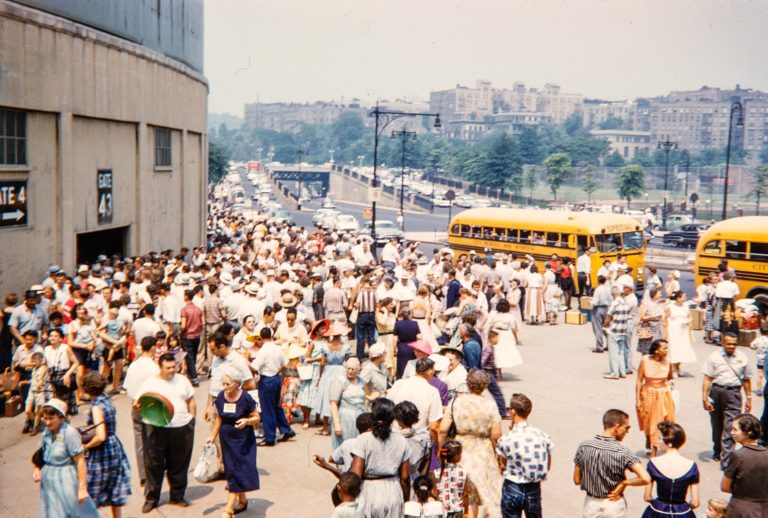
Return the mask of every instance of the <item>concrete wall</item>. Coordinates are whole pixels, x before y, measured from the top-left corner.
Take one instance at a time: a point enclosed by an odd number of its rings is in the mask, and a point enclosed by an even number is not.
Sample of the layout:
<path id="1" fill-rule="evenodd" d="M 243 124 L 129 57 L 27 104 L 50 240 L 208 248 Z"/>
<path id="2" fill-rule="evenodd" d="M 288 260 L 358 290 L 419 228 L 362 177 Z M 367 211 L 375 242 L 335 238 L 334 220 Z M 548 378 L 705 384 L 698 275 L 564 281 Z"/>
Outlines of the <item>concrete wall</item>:
<path id="1" fill-rule="evenodd" d="M 0 107 L 25 110 L 27 122 L 27 164 L 19 166 L 0 165 L 0 180 L 28 180 L 29 220 L 27 227 L 0 229 L 0 295 L 12 290 L 19 292 L 41 279 L 48 264 L 57 263 L 71 273 L 76 267 L 76 240 L 79 233 L 129 226 L 126 253 L 135 255 L 153 250 L 199 245 L 205 242 L 207 167 L 206 105 L 208 88 L 205 78 L 187 66 L 141 46 L 52 15 L 9 2 L 0 0 Z M 114 217 L 111 223 L 97 223 L 97 169 L 113 170 Z M 172 136 L 172 165 L 168 168 L 155 168 L 154 127 L 170 128 Z"/>

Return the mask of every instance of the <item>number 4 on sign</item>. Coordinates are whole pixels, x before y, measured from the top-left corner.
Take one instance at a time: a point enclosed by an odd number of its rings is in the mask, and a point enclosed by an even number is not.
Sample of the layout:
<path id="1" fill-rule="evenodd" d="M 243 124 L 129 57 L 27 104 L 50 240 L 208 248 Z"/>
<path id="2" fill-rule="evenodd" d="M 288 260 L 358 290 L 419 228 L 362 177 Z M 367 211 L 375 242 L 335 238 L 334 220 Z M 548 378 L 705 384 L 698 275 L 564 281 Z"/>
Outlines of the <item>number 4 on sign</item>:
<path id="1" fill-rule="evenodd" d="M 22 204 L 26 204 L 26 187 L 22 186 L 19 191 L 18 198 L 19 202 Z"/>
<path id="2" fill-rule="evenodd" d="M 107 193 L 101 195 L 99 203 L 98 210 L 99 215 L 105 217 L 109 217 L 112 213 L 112 198 L 111 194 Z"/>

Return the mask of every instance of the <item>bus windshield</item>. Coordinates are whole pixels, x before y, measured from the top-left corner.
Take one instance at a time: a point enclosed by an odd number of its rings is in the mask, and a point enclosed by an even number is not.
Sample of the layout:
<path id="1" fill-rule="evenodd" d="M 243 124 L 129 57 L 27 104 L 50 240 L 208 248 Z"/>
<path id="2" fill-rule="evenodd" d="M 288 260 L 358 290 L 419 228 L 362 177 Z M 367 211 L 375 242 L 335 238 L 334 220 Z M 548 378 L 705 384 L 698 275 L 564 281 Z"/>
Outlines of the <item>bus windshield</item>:
<path id="1" fill-rule="evenodd" d="M 643 247 L 643 236 L 642 232 L 638 231 L 631 232 L 627 232 L 623 233 L 624 250 L 627 251 L 641 250 Z"/>
<path id="2" fill-rule="evenodd" d="M 598 234 L 594 236 L 598 252 L 605 253 L 609 253 L 621 250 L 621 234 L 616 233 Z"/>

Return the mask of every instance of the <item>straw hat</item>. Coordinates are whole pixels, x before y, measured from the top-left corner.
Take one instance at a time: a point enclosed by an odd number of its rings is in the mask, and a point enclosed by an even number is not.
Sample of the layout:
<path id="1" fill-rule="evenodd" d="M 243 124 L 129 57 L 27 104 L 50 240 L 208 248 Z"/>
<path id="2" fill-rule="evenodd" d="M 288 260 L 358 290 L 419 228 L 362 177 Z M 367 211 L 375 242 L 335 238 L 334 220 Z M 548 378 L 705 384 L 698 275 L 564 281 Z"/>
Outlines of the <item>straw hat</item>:
<path id="1" fill-rule="evenodd" d="M 306 354 L 306 348 L 301 347 L 293 342 L 288 348 L 285 354 L 287 359 L 290 360 L 302 357 Z"/>
<path id="2" fill-rule="evenodd" d="M 319 337 L 324 335 L 325 332 L 329 329 L 331 325 L 331 321 L 328 319 L 322 319 L 313 323 L 310 328 L 309 333 L 309 339 L 315 340 Z"/>
<path id="3" fill-rule="evenodd" d="M 280 301 L 280 305 L 285 308 L 291 308 L 296 306 L 297 302 L 296 298 L 292 293 L 288 292 L 281 295 Z"/>

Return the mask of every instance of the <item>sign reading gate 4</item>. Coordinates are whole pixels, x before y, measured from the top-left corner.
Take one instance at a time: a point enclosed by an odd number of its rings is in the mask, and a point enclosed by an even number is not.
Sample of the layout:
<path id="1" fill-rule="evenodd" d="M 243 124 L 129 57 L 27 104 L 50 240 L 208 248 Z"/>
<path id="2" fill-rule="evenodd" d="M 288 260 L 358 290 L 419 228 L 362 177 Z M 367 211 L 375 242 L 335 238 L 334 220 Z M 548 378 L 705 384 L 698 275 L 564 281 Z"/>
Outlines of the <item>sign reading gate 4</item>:
<path id="1" fill-rule="evenodd" d="M 114 209 L 113 206 L 112 183 L 113 177 L 111 168 L 103 170 L 98 170 L 97 175 L 98 209 L 98 223 L 108 223 L 112 222 Z"/>
<path id="2" fill-rule="evenodd" d="M 28 189 L 26 180 L 11 180 L 7 181 L 0 181 L 0 228 L 4 227 L 25 226 L 28 224 L 28 212 L 27 203 Z"/>

